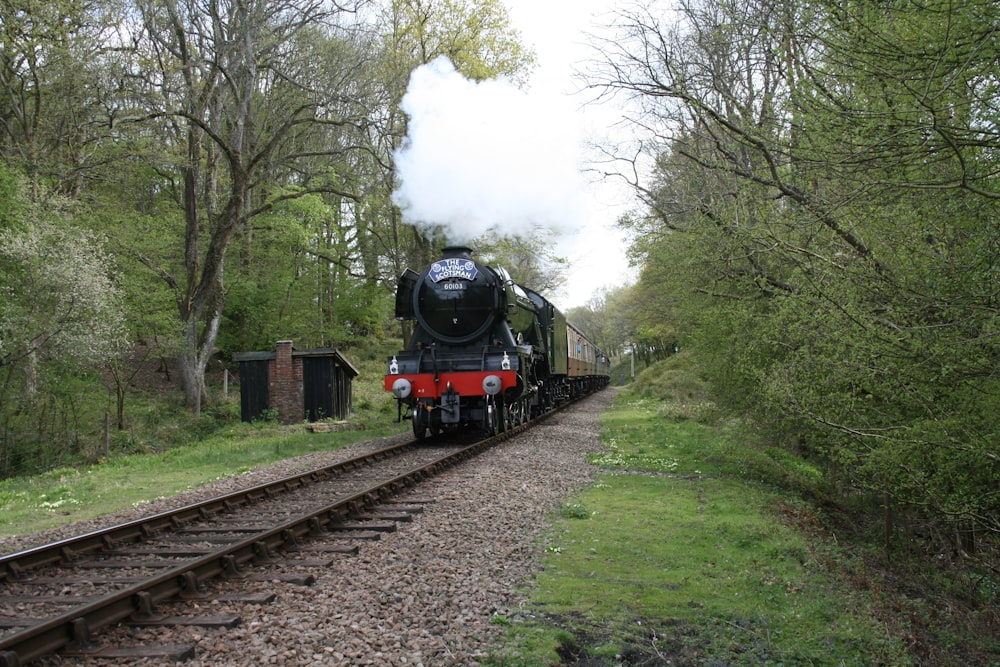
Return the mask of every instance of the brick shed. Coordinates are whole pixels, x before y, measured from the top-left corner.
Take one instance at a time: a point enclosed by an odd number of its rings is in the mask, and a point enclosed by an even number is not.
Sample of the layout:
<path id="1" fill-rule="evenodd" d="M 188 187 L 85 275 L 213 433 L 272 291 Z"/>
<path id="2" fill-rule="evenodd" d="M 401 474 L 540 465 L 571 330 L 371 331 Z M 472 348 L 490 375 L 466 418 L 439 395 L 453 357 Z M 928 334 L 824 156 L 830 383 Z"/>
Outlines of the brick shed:
<path id="1" fill-rule="evenodd" d="M 313 422 L 328 418 L 340 420 L 347 418 L 350 413 L 352 380 L 360 373 L 337 349 L 328 348 L 295 350 L 291 341 L 279 341 L 274 352 L 251 352 L 233 354 L 240 367 L 241 419 L 247 422 L 260 418 L 267 410 L 274 410 L 279 421 L 287 424 L 305 420 Z"/>

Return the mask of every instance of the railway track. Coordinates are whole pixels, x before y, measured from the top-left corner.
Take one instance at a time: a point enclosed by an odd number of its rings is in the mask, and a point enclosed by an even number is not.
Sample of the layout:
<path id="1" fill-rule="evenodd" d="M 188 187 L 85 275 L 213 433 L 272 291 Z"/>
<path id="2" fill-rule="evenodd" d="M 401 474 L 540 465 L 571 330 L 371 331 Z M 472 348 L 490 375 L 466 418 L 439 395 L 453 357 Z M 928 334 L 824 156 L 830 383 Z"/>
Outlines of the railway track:
<path id="1" fill-rule="evenodd" d="M 164 617 L 158 609 L 179 600 L 204 601 L 212 580 L 250 578 L 254 568 L 291 555 L 304 541 L 339 533 L 364 538 L 372 532 L 389 530 L 421 506 L 392 506 L 392 499 L 428 478 L 458 464 L 523 431 L 540 420 L 535 420 L 473 444 L 404 443 L 266 484 L 255 486 L 166 512 L 0 557 L 0 667 L 18 667 L 54 653 L 95 655 L 102 657 L 144 656 L 183 659 L 194 650 L 189 646 L 102 646 L 97 639 L 102 632 L 118 624 L 184 624 L 222 627 L 239 622 L 239 618 L 183 615 Z M 302 574 L 267 574 L 268 580 L 303 578 Z M 346 544 L 329 550 L 350 552 L 358 547 Z"/>

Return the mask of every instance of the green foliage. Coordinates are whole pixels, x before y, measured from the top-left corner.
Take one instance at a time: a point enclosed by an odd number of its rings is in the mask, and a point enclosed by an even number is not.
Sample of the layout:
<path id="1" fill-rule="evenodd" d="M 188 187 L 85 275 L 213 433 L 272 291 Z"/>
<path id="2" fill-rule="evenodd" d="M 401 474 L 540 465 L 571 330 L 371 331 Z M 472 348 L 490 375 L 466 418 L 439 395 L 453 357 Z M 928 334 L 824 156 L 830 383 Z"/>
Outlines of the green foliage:
<path id="1" fill-rule="evenodd" d="M 83 231 L 73 228 L 71 220 L 42 219 L 44 212 L 34 211 L 35 220 L 24 225 L 24 231 L 6 235 L 0 243 L 0 286 L 5 296 L 0 312 L 0 366 L 12 367 L 52 359 L 82 365 L 103 361 L 114 355 L 124 339 L 124 322 L 119 303 L 119 291 L 111 276 L 110 261 L 100 244 Z"/>
<path id="2" fill-rule="evenodd" d="M 818 474 L 832 481 L 839 494 L 889 498 L 908 517 L 885 531 L 919 529 L 936 537 L 972 529 L 990 542 L 1000 533 L 999 403 L 995 370 L 1000 354 L 996 284 L 999 259 L 995 63 L 1000 47 L 990 28 L 998 17 L 996 3 L 866 4 L 765 8 L 759 3 L 736 5 L 709 1 L 685 5 L 671 29 L 627 15 L 626 29 L 638 43 L 608 46 L 608 60 L 622 66 L 611 86 L 643 95 L 674 132 L 659 145 L 653 182 L 644 192 L 649 214 L 622 220 L 637 238 L 631 252 L 643 267 L 634 295 L 636 338 L 672 330 L 698 365 L 707 397 L 721 413 L 753 418 L 756 428 L 792 455 L 808 456 L 808 466 L 798 466 L 774 449 L 753 463 L 759 470 L 787 468 L 798 486 L 809 486 Z M 787 61 L 789 68 L 776 77 L 755 75 Z M 647 54 L 649 69 L 633 68 L 635 53 Z M 798 40 L 806 34 L 821 37 L 823 50 Z"/>
<path id="3" fill-rule="evenodd" d="M 96 423 L 87 394 L 101 394 L 101 382 L 90 369 L 118 357 L 126 342 L 125 319 L 109 255 L 90 234 L 75 227 L 73 218 L 60 209 L 60 197 L 50 196 L 46 209 L 29 201 L 21 183 L 8 189 L 13 198 L 7 211 L 24 213 L 0 239 L 0 371 L 0 476 L 40 470 L 88 455 L 83 441 Z"/>
<path id="4" fill-rule="evenodd" d="M 282 225 L 271 224 L 264 232 L 255 233 L 254 244 L 273 254 L 272 260 L 257 254 L 256 270 L 261 274 L 247 285 L 257 284 L 257 298 L 264 299 L 262 291 L 267 284 L 272 287 L 268 304 L 261 303 L 255 319 L 267 323 L 270 330 L 257 345 L 274 340 L 279 331 L 306 346 L 342 345 L 381 335 L 383 322 L 391 315 L 391 292 L 374 280 L 377 276 L 361 275 L 353 269 L 351 242 L 356 232 L 351 220 L 340 214 L 338 204 L 331 205 L 317 196 L 305 196 L 283 205 L 278 217 L 284 220 Z M 282 234 L 282 240 L 273 238 L 276 233 Z"/>
<path id="5" fill-rule="evenodd" d="M 26 204 L 22 195 L 23 184 L 19 174 L 0 162 L 0 231 L 5 235 L 19 231 L 23 231 L 25 222 L 28 218 Z"/>
<path id="6" fill-rule="evenodd" d="M 567 519 L 578 519 L 583 520 L 591 518 L 591 512 L 583 505 L 577 502 L 565 502 L 561 504 L 560 511 L 560 516 Z"/>
<path id="7" fill-rule="evenodd" d="M 565 283 L 566 259 L 555 255 L 551 250 L 554 233 L 550 230 L 540 230 L 530 234 L 511 237 L 500 236 L 496 231 L 490 232 L 475 240 L 472 244 L 480 260 L 490 265 L 505 268 L 515 282 L 543 294 L 551 294 Z"/>
<path id="8" fill-rule="evenodd" d="M 384 26 L 394 28 L 385 32 L 383 51 L 400 65 L 407 74 L 413 67 L 430 62 L 440 55 L 446 55 L 464 76 L 473 80 L 481 80 L 503 76 L 521 81 L 534 63 L 534 53 L 520 42 L 520 35 L 511 27 L 508 8 L 495 0 L 472 2 L 465 0 L 434 0 L 430 2 L 420 2 L 413 0 L 391 0 L 382 21 Z"/>
<path id="9" fill-rule="evenodd" d="M 106 96 L 107 78 L 120 43 L 109 39 L 108 26 L 118 26 L 123 20 L 123 3 L 116 0 L 104 0 L 100 3 L 44 2 L 37 0 L 9 0 L 0 5 L 0 132 L 0 155 L 5 163 L 28 175 L 32 184 L 68 196 L 75 196 L 105 158 L 99 145 L 111 123 L 112 105 Z"/>
<path id="10" fill-rule="evenodd" d="M 685 350 L 666 359 L 650 365 L 647 371 L 641 372 L 629 389 L 637 395 L 656 401 L 659 410 L 669 410 L 672 417 L 680 420 L 689 419 L 701 422 L 711 422 L 716 407 L 710 398 L 711 386 L 699 375 L 700 371 L 693 366 L 695 355 Z"/>
<path id="11" fill-rule="evenodd" d="M 624 287 L 600 291 L 584 306 L 573 308 L 567 314 L 567 318 L 591 336 L 599 348 L 615 359 L 620 359 L 627 349 L 630 353 L 638 351 L 642 352 L 657 351 L 656 357 L 661 358 L 673 349 L 675 334 L 670 328 L 669 317 L 661 317 L 658 322 L 662 326 L 654 329 L 638 326 L 637 316 L 646 310 L 638 309 L 634 300 L 636 292 L 633 288 Z M 643 363 L 649 364 L 653 355 L 644 354 Z"/>

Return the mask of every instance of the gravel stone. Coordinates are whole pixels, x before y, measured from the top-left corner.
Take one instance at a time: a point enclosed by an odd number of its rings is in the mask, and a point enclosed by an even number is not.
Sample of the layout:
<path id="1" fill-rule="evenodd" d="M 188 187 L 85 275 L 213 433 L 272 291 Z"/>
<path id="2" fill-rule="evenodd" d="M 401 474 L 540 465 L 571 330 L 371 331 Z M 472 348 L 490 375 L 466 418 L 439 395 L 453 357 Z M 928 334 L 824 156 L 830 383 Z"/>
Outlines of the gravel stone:
<path id="1" fill-rule="evenodd" d="M 275 591 L 278 600 L 265 606 L 213 600 L 169 606 L 165 614 L 238 614 L 243 621 L 236 628 L 219 630 L 196 627 L 150 628 L 119 627 L 108 633 L 117 644 L 195 644 L 196 657 L 184 664 L 194 667 L 209 666 L 282 665 L 474 667 L 502 641 L 504 630 L 495 617 L 517 618 L 526 601 L 522 592 L 537 571 L 547 516 L 566 497 L 591 481 L 598 470 L 587 463 L 586 454 L 601 449 L 599 416 L 612 402 L 617 390 L 611 388 L 595 394 L 485 454 L 424 483 L 410 493 L 414 499 L 433 499 L 421 512 L 378 541 L 361 541 L 358 555 L 335 555 L 330 568 L 308 568 L 317 580 L 311 587 L 278 582 L 226 582 L 217 588 L 226 592 Z M 296 458 L 117 514 L 29 536 L 0 540 L 0 550 L 7 552 L 185 504 L 229 490 L 274 479 L 386 446 L 390 438 L 355 444 L 333 452 Z M 117 660 L 55 656 L 38 662 L 44 665 L 173 665 L 164 659 Z"/>

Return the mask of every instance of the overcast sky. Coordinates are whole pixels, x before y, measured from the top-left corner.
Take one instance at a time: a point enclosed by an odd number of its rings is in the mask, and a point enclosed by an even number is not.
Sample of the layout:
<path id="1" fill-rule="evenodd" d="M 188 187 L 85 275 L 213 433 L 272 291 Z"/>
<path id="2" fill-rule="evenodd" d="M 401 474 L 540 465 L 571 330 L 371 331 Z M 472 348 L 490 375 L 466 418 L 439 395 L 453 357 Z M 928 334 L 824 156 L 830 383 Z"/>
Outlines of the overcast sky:
<path id="1" fill-rule="evenodd" d="M 568 101 L 565 112 L 577 118 L 571 124 L 579 123 L 584 138 L 600 139 L 610 132 L 608 126 L 620 120 L 614 109 L 582 106 L 588 96 L 579 92 L 582 84 L 573 74 L 581 64 L 596 57 L 593 47 L 587 44 L 587 35 L 597 33 L 619 3 L 615 0 L 503 0 L 510 9 L 513 23 L 522 33 L 525 42 L 536 50 L 539 66 L 531 83 L 533 95 L 543 91 L 559 94 Z M 569 286 L 553 299 L 562 309 L 583 305 L 602 287 L 616 287 L 634 280 L 625 257 L 626 243 L 623 233 L 614 227 L 618 217 L 634 205 L 630 195 L 619 184 L 602 186 L 586 180 L 583 202 L 583 229 L 574 238 L 566 253 L 571 265 Z M 588 157 L 584 152 L 576 168 L 583 168 Z"/>
<path id="2" fill-rule="evenodd" d="M 563 310 L 587 303 L 600 288 L 620 286 L 629 280 L 623 234 L 613 226 L 630 201 L 621 189 L 603 188 L 590 182 L 582 172 L 586 162 L 585 139 L 615 119 L 607 110 L 581 109 L 583 96 L 573 94 L 581 84 L 573 79 L 574 64 L 591 56 L 585 44 L 585 33 L 592 31 L 594 12 L 607 12 L 614 0 L 505 0 L 525 42 L 536 51 L 539 65 L 526 92 L 503 81 L 470 82 L 462 78 L 445 58 L 415 70 L 402 106 L 410 118 L 408 144 L 395 158 L 402 185 L 394 195 L 409 222 L 446 224 L 455 240 L 469 240 L 491 227 L 519 233 L 542 227 L 560 232 L 555 253 L 570 260 L 569 281 L 561 294 L 547 295 Z"/>

